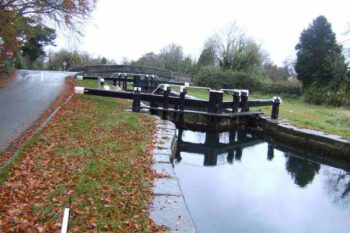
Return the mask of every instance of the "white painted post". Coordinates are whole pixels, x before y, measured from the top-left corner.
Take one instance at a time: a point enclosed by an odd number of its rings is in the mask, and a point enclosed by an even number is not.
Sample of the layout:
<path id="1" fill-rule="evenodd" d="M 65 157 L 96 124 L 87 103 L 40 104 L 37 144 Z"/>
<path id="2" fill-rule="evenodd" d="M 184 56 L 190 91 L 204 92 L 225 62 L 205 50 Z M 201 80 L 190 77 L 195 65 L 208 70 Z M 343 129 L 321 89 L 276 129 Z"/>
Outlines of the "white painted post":
<path id="1" fill-rule="evenodd" d="M 84 87 L 75 87 L 74 89 L 74 93 L 79 94 L 84 94 Z"/>
<path id="2" fill-rule="evenodd" d="M 102 77 L 99 81 L 100 87 L 103 87 L 104 85 L 104 79 Z"/>
<path id="3" fill-rule="evenodd" d="M 65 208 L 64 211 L 63 220 L 62 222 L 61 233 L 66 233 L 68 232 L 68 228 L 69 220 L 70 210 L 69 208 Z"/>

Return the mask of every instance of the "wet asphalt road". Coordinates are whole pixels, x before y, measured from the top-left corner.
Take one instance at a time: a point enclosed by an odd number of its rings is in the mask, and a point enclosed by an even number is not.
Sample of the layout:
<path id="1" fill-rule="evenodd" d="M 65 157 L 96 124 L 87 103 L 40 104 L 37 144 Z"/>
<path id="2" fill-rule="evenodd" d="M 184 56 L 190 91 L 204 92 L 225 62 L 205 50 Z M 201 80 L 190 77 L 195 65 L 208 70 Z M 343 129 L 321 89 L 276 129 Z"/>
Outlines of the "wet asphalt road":
<path id="1" fill-rule="evenodd" d="M 19 70 L 16 78 L 12 80 L 4 87 L 0 88 L 0 153 L 8 146 L 9 142 L 13 140 L 31 126 L 59 95 L 64 88 L 65 84 L 65 77 L 72 73 L 49 71 L 41 71 Z"/>

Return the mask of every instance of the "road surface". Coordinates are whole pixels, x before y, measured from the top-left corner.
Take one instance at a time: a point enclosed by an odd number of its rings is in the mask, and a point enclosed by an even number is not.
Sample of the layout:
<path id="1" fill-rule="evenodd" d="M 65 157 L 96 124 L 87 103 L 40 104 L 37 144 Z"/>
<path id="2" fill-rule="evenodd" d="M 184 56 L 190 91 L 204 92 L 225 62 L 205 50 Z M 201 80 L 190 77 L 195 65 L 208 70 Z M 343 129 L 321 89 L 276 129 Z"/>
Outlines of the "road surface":
<path id="1" fill-rule="evenodd" d="M 71 73 L 64 72 L 44 71 L 19 70 L 16 78 L 12 80 L 4 87 L 0 88 L 0 153 L 7 147 L 10 142 L 27 129 L 36 121 L 45 110 L 49 108 L 51 104 L 59 95 L 65 86 L 65 77 Z"/>

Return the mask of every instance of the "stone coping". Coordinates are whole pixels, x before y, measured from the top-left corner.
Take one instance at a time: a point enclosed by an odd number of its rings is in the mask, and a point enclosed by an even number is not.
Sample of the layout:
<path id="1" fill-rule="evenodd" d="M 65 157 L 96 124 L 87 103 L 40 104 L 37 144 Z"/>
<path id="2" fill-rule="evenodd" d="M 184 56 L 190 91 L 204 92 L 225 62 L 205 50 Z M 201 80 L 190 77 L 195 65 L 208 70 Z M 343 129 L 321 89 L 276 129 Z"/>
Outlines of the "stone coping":
<path id="1" fill-rule="evenodd" d="M 350 159 L 350 142 L 347 140 L 337 135 L 328 134 L 324 132 L 315 130 L 299 128 L 290 124 L 286 121 L 280 120 L 273 120 L 267 117 L 260 117 L 261 126 L 264 132 L 268 135 L 279 141 L 286 142 L 286 143 L 301 147 L 324 156 L 328 156 L 346 159 Z"/>
<path id="2" fill-rule="evenodd" d="M 150 213 L 151 217 L 155 223 L 166 227 L 166 232 L 197 232 L 189 211 L 188 209 L 181 189 L 172 164 L 170 161 L 171 157 L 175 151 L 176 147 L 176 127 L 172 122 L 163 120 L 155 116 L 157 124 L 155 138 L 155 147 L 153 153 L 153 163 L 152 168 L 158 173 L 163 175 L 164 177 L 155 180 L 153 189 L 152 189 L 154 197 L 152 205 L 150 208 Z"/>

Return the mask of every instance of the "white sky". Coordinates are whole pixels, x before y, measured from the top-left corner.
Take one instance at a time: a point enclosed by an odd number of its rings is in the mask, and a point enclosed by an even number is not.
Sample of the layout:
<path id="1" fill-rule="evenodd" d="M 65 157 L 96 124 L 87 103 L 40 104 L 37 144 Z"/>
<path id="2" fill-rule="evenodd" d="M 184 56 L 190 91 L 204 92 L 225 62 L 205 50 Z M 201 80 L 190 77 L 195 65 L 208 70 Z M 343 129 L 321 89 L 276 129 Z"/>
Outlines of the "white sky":
<path id="1" fill-rule="evenodd" d="M 114 59 L 119 62 L 125 57 L 135 60 L 145 53 L 153 51 L 157 52 L 163 47 L 173 42 L 182 45 L 184 53 L 195 58 L 199 57 L 204 42 L 211 34 L 222 29 L 229 23 L 235 21 L 269 53 L 271 60 L 280 65 L 286 57 L 294 55 L 294 48 L 298 41 L 301 32 L 319 15 L 323 15 L 331 22 L 333 30 L 337 35 L 338 42 L 343 42 L 345 38 L 343 34 L 350 26 L 350 0 L 344 0 L 239 0 L 175 0 L 98 0 L 97 8 L 85 28 L 83 37 L 76 47 L 80 50 L 84 50 L 96 56 L 103 56 Z M 64 41 L 60 39 L 57 43 L 59 47 L 72 48 L 72 40 Z"/>

